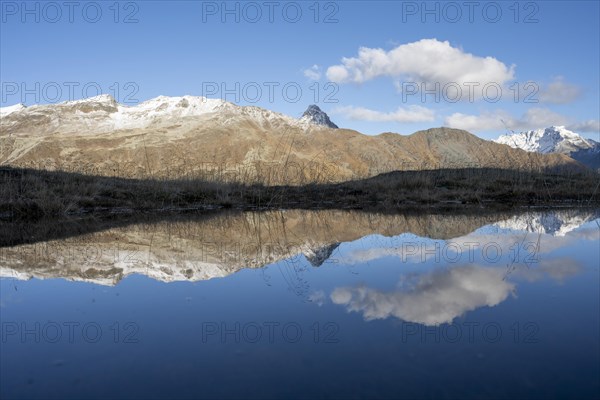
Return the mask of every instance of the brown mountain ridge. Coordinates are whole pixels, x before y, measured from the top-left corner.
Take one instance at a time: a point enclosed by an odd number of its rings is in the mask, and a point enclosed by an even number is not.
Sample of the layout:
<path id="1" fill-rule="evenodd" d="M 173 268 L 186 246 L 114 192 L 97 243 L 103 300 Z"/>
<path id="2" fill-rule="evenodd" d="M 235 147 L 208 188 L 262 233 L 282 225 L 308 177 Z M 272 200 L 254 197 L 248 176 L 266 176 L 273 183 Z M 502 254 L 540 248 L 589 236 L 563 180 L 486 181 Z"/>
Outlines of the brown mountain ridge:
<path id="1" fill-rule="evenodd" d="M 142 179 L 148 178 L 167 179 L 194 178 L 222 180 L 250 183 L 302 185 L 308 183 L 329 183 L 366 178 L 393 171 L 463 168 L 497 168 L 539 172 L 553 170 L 585 171 L 585 167 L 565 155 L 532 153 L 482 139 L 466 131 L 442 127 L 417 132 L 407 136 L 391 133 L 369 136 L 350 129 L 333 129 L 255 107 L 243 107 L 222 101 L 189 96 L 156 98 L 134 107 L 122 106 L 107 95 L 90 99 L 58 104 L 26 107 L 3 115 L 0 124 L 0 165 Z"/>

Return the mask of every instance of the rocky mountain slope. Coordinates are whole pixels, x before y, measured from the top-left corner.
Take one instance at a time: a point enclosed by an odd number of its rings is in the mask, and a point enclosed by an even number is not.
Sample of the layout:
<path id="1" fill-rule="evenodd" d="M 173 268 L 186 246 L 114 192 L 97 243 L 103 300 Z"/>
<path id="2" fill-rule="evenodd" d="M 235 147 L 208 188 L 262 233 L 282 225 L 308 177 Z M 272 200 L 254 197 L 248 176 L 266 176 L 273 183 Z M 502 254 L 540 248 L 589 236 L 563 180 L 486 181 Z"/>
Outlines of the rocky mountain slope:
<path id="1" fill-rule="evenodd" d="M 224 101 L 199 97 L 157 97 L 133 107 L 122 106 L 109 96 L 103 95 L 98 97 L 52 105 L 41 105 L 3 110 L 0 125 L 0 165 L 77 172 L 96 175 L 164 179 L 191 178 L 298 185 L 313 182 L 336 182 L 367 177 L 396 170 L 478 167 L 515 168 L 527 170 L 566 168 L 580 170 L 583 166 L 561 154 L 543 155 L 484 140 L 465 131 L 446 128 L 431 129 L 406 136 L 390 133 L 370 137 L 349 129 L 333 129 L 326 125 L 327 120 L 313 108 L 309 114 L 297 119 L 256 107 L 242 107 Z"/>

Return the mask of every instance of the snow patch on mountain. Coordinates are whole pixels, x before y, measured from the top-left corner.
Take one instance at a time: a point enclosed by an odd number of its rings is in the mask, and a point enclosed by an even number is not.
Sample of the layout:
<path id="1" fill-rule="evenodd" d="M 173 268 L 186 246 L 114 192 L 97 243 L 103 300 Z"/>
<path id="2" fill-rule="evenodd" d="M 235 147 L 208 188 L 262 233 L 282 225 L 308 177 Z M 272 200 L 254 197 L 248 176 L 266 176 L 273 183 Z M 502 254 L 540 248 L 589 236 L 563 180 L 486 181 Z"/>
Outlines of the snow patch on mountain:
<path id="1" fill-rule="evenodd" d="M 17 112 L 22 110 L 26 108 L 26 106 L 21 103 L 19 103 L 14 105 L 5 107 L 0 107 L 0 117 L 3 117 L 8 115 L 14 112 Z"/>

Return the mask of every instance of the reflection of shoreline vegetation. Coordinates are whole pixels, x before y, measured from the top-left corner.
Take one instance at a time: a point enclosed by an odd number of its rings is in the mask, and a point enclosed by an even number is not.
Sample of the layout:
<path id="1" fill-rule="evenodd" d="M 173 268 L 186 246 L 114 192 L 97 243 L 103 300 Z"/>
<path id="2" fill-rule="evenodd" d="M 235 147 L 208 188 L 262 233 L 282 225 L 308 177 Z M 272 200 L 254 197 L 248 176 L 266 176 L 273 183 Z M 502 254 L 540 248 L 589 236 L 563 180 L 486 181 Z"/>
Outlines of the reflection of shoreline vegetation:
<path id="1" fill-rule="evenodd" d="M 596 205 L 600 202 L 598 191 L 598 175 L 594 173 L 542 173 L 486 168 L 433 170 L 427 171 L 400 171 L 383 174 L 371 178 L 335 184 L 312 184 L 301 186 L 269 186 L 211 182 L 195 180 L 141 180 L 3 167 L 0 171 L 0 219 L 8 220 L 54 218 L 76 215 L 108 215 L 118 213 L 164 213 L 205 210 L 218 208 L 259 209 L 293 208 L 302 209 L 343 209 L 388 210 L 466 208 L 470 206 L 503 209 L 519 206 Z"/>
<path id="2" fill-rule="evenodd" d="M 296 220 L 294 224 L 301 223 L 303 227 L 299 232 L 310 232 L 311 239 L 316 239 L 322 233 L 321 240 L 329 246 L 334 242 L 344 241 L 349 233 L 358 229 L 363 229 L 369 233 L 381 233 L 389 236 L 395 233 L 410 232 L 422 236 L 444 239 L 464 235 L 481 226 L 509 218 L 513 212 L 471 208 L 463 209 L 422 211 L 424 210 L 384 211 L 371 212 L 360 210 L 283 210 L 243 211 L 234 209 L 199 212 L 109 214 L 77 216 L 67 216 L 60 218 L 43 218 L 36 220 L 13 220 L 0 222 L 0 248 L 18 245 L 66 239 L 114 229 L 128 229 L 133 226 L 142 225 L 151 228 L 165 224 L 181 234 L 189 233 L 188 225 L 208 226 L 209 237 L 219 234 L 223 234 L 223 241 L 229 241 L 232 234 L 247 234 L 252 237 L 262 234 L 268 235 L 266 239 L 267 243 L 286 238 L 290 231 L 289 222 Z M 587 212 L 582 207 L 574 211 Z M 334 232 L 343 233 L 342 237 Z M 313 254 L 317 259 L 320 254 Z M 201 235 L 204 240 L 207 235 Z"/>
<path id="3" fill-rule="evenodd" d="M 140 274 L 162 281 L 186 280 L 193 281 L 222 277 L 246 268 L 258 268 L 280 262 L 277 267 L 261 274 L 268 286 L 271 272 L 282 276 L 291 292 L 309 301 L 310 289 L 303 275 L 308 268 L 330 263 L 344 265 L 352 272 L 357 265 L 367 265 L 383 257 L 393 257 L 399 264 L 434 261 L 460 265 L 474 258 L 475 250 L 487 255 L 485 243 L 495 243 L 506 257 L 493 260 L 499 267 L 499 278 L 506 275 L 505 269 L 528 262 L 535 253 L 555 248 L 548 241 L 532 250 L 529 244 L 535 238 L 518 230 L 520 218 L 547 219 L 548 226 L 533 227 L 535 232 L 547 232 L 559 224 L 580 225 L 600 216 L 600 209 L 560 209 L 519 213 L 482 210 L 390 213 L 349 210 L 281 210 L 244 212 L 235 210 L 220 212 L 157 215 L 133 214 L 110 219 L 92 217 L 50 220 L 8 222 L 0 224 L 0 277 L 37 278 L 62 278 L 114 285 L 126 276 Z M 338 250 L 339 244 L 355 242 L 366 237 L 368 246 L 361 245 L 348 252 Z M 515 225 L 516 232 L 497 230 L 502 222 Z M 446 243 L 433 247 L 429 239 Z M 518 242 L 519 253 L 512 252 Z M 478 230 L 489 225 L 493 230 Z M 537 262 L 531 270 L 538 270 Z M 447 250 L 459 256 L 448 255 Z"/>
<path id="4" fill-rule="evenodd" d="M 231 210 L 223 212 L 149 215 L 139 214 L 127 215 L 123 218 L 103 219 L 91 217 L 67 219 L 59 223 L 55 220 L 9 222 L 0 224 L 0 277 L 65 277 L 69 279 L 102 281 L 114 284 L 125 276 L 138 273 L 164 280 L 196 280 L 227 275 L 245 268 L 258 268 L 284 260 L 278 268 L 286 281 L 290 291 L 299 296 L 306 297 L 308 288 L 301 274 L 310 266 L 317 267 L 330 259 L 339 243 L 352 242 L 366 236 L 377 234 L 391 237 L 410 232 L 422 237 L 449 239 L 470 233 L 482 226 L 508 218 L 512 214 L 499 212 L 375 213 L 352 210 L 281 210 L 245 212 Z"/>

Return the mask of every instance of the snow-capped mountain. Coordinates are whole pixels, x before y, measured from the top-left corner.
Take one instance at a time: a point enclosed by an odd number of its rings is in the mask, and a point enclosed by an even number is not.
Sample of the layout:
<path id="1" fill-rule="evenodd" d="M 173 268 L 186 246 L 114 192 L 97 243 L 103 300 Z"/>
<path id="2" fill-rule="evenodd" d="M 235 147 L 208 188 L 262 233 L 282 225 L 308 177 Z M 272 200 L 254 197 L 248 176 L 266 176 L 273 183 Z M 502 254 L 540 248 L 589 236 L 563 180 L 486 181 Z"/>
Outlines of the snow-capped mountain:
<path id="1" fill-rule="evenodd" d="M 336 124 L 332 122 L 327 114 L 321 110 L 318 106 L 313 104 L 309 106 L 302 116 L 301 121 L 305 121 L 313 124 L 326 126 L 330 128 L 336 129 L 340 128 Z"/>
<path id="2" fill-rule="evenodd" d="M 495 142 L 508 145 L 514 148 L 518 148 L 530 152 L 536 152 L 544 154 L 553 153 L 558 153 L 567 155 L 584 164 L 594 169 L 600 168 L 600 143 L 593 140 L 584 138 L 578 134 L 567 129 L 563 126 L 552 126 L 547 128 L 500 136 Z"/>
<path id="3" fill-rule="evenodd" d="M 186 118 L 195 118 L 212 117 L 216 114 L 223 116 L 223 123 L 230 123 L 240 118 L 245 118 L 261 125 L 278 126 L 291 126 L 303 129 L 319 128 L 325 125 L 322 121 L 327 121 L 332 125 L 327 115 L 314 105 L 308 108 L 315 107 L 318 112 L 314 112 L 311 117 L 296 119 L 283 114 L 253 106 L 241 106 L 219 99 L 211 99 L 199 96 L 187 96 L 177 97 L 159 96 L 134 106 L 121 105 L 110 95 L 104 94 L 86 99 L 46 105 L 35 105 L 28 107 L 21 104 L 0 108 L 1 127 L 7 130 L 20 131 L 19 126 L 26 122 L 26 129 L 31 129 L 31 121 L 35 121 L 35 128 L 44 133 L 51 133 L 59 130 L 64 133 L 69 131 L 73 132 L 102 133 L 119 130 L 167 127 Z"/>
<path id="4" fill-rule="evenodd" d="M 300 119 L 255 106 L 241 106 L 218 99 L 191 96 L 175 97 L 161 96 L 134 106 L 120 104 L 107 94 L 92 98 L 49 105 L 15 106 L 2 110 L 0 122 L 0 164 L 13 167 L 54 170 L 142 179 L 155 178 L 173 179 L 186 178 L 221 179 L 225 170 L 228 178 L 248 183 L 285 184 L 299 185 L 309 182 L 336 182 L 369 177 L 396 170 L 438 168 L 458 168 L 462 165 L 501 168 L 564 170 L 583 170 L 582 166 L 563 154 L 547 154 L 529 153 L 479 138 L 465 131 L 447 128 L 434 128 L 405 136 L 391 133 L 374 136 L 346 129 L 335 129 L 328 116 L 316 106 L 311 106 Z"/>

